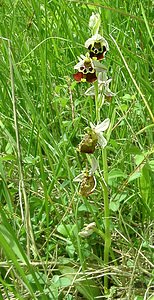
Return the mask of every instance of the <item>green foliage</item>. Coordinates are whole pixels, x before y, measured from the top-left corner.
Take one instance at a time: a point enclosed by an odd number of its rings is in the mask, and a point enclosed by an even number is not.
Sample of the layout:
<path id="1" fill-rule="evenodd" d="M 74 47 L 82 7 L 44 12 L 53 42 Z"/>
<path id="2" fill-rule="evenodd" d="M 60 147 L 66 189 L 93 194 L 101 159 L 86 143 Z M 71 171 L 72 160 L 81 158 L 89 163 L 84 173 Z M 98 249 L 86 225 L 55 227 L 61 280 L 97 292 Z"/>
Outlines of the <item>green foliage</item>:
<path id="1" fill-rule="evenodd" d="M 152 1 L 94 1 L 42 0 L 18 1 L 2 0 L 0 6 L 1 23 L 0 28 L 0 136 L 0 171 L 1 175 L 0 186 L 0 299 L 94 299 L 98 296 L 105 297 L 102 283 L 104 274 L 108 274 L 110 286 L 110 299 L 144 299 L 145 295 L 151 299 L 153 282 L 153 231 L 154 209 L 154 174 L 153 121 L 152 116 L 154 109 L 152 82 L 153 78 L 152 60 L 153 26 Z M 109 44 L 110 50 L 106 56 L 105 64 L 108 69 L 108 76 L 112 77 L 111 90 L 116 93 L 109 104 L 106 101 L 100 113 L 101 120 L 110 117 L 111 125 L 106 135 L 109 171 L 108 188 L 110 203 L 112 246 L 111 244 L 110 263 L 108 267 L 104 267 L 103 261 L 104 241 L 104 203 L 102 189 L 103 166 L 100 149 L 95 149 L 100 160 L 100 169 L 96 174 L 97 186 L 95 192 L 86 199 L 78 193 L 78 184 L 72 181 L 86 168 L 86 155 L 81 155 L 76 149 L 89 122 L 96 123 L 94 98 L 85 96 L 86 89 L 90 87 L 89 83 L 76 84 L 73 80 L 74 66 L 78 61 L 77 56 L 85 52 L 84 43 L 91 35 L 88 25 L 92 12 L 99 12 L 101 16 L 103 35 Z M 35 242 L 30 234 L 30 259 L 27 251 L 27 241 L 25 205 L 20 175 L 19 161 L 12 103 L 12 94 L 9 61 L 8 39 L 10 39 L 13 57 L 15 97 L 25 189 L 29 205 L 30 218 Z M 86 224 L 95 222 L 97 229 L 88 238 L 82 238 L 79 234 Z"/>

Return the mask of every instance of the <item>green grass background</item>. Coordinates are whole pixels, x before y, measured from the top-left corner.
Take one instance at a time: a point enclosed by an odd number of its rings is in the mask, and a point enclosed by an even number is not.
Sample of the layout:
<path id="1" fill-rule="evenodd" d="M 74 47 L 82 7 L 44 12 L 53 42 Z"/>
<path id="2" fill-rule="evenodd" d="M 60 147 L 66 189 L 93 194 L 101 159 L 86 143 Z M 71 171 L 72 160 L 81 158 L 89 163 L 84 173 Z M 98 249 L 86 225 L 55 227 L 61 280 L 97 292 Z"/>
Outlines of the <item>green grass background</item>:
<path id="1" fill-rule="evenodd" d="M 90 1 L 42 0 L 18 1 L 0 0 L 1 23 L 0 28 L 0 139 L 1 154 L 0 163 L 1 178 L 0 198 L 0 280 L 1 284 L 0 299 L 103 299 L 103 273 L 108 274 L 110 279 L 110 299 L 147 299 L 153 294 L 153 270 L 154 170 L 153 146 L 154 126 L 154 107 L 152 83 L 153 79 L 153 24 L 152 1 L 117 1 Z M 106 56 L 105 63 L 108 69 L 108 76 L 112 78 L 111 90 L 116 93 L 109 105 L 105 104 L 101 111 L 101 119 L 110 118 L 114 122 L 109 142 L 107 146 L 108 158 L 112 240 L 112 247 L 115 257 L 115 262 L 111 259 L 108 267 L 103 266 L 103 240 L 100 234 L 104 232 L 103 192 L 99 183 L 100 178 L 97 174 L 97 187 L 95 193 L 85 199 L 78 194 L 78 185 L 72 181 L 86 166 L 86 156 L 78 154 L 76 147 L 90 121 L 96 123 L 94 99 L 84 95 L 89 83 L 74 84 L 73 78 L 74 68 L 80 54 L 85 54 L 84 42 L 91 36 L 88 25 L 92 12 L 99 12 L 102 20 L 101 32 L 108 41 L 110 49 Z M 26 231 L 22 218 L 19 200 L 24 201 L 19 189 L 20 174 L 13 113 L 8 42 L 4 38 L 11 40 L 13 58 L 15 95 L 25 188 L 28 201 L 36 248 L 31 243 L 31 256 L 29 261 L 26 250 Z M 95 233 L 85 240 L 78 235 L 84 225 L 94 221 L 96 222 L 99 233 Z M 75 113 L 74 123 L 72 119 L 71 97 Z M 104 169 L 100 158 L 100 170 Z M 96 156 L 101 157 L 99 148 Z"/>

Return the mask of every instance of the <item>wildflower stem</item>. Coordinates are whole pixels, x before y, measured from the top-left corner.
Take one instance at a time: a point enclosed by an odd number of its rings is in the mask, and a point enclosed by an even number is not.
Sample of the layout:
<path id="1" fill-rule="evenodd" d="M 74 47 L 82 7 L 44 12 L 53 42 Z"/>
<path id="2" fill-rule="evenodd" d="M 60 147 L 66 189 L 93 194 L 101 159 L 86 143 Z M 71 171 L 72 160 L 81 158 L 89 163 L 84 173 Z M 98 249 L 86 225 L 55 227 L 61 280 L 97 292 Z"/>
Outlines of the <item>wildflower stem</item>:
<path id="1" fill-rule="evenodd" d="M 103 168 L 104 172 L 104 180 L 102 184 L 103 189 L 104 203 L 104 208 L 105 228 L 105 234 L 104 239 L 105 237 L 104 254 L 104 265 L 107 266 L 109 262 L 109 254 L 111 241 L 110 224 L 110 220 L 109 216 L 110 216 L 109 206 L 108 191 L 108 186 L 107 188 L 108 182 L 108 172 L 107 155 L 107 151 L 105 147 L 102 151 Z M 94 84 L 95 94 L 95 98 L 96 118 L 96 122 L 99 123 L 100 119 L 100 110 L 99 99 L 98 95 L 99 95 L 98 81 L 95 81 Z M 107 292 L 108 290 L 108 278 L 106 274 L 104 277 L 104 291 Z"/>
<path id="2" fill-rule="evenodd" d="M 108 182 L 108 172 L 107 155 L 107 151 L 105 147 L 102 152 L 103 165 L 104 173 L 104 181 L 105 181 L 103 185 L 104 203 L 104 209 L 105 227 L 105 236 L 104 255 L 104 265 L 107 266 L 109 262 L 109 254 L 111 242 L 110 222 L 110 214 L 109 207 L 108 188 L 107 186 Z M 105 274 L 104 279 L 104 289 L 106 293 L 108 289 L 108 278 Z"/>
<path id="3" fill-rule="evenodd" d="M 94 83 L 95 95 L 95 102 L 96 116 L 96 122 L 98 123 L 100 120 L 100 110 L 98 98 L 98 82 L 97 79 Z"/>

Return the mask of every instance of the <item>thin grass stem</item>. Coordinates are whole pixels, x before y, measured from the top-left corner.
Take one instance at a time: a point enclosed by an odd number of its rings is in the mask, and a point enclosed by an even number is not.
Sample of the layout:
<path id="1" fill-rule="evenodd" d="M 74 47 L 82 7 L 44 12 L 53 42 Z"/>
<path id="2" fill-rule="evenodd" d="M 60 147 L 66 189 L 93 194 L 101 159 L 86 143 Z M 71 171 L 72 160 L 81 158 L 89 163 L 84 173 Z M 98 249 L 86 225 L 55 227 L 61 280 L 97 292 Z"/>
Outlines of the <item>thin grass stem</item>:
<path id="1" fill-rule="evenodd" d="M 11 42 L 9 39 L 8 42 L 9 59 L 10 71 L 11 86 L 12 98 L 13 111 L 14 119 L 14 123 L 16 138 L 17 154 L 18 160 L 19 180 L 19 188 L 20 204 L 22 220 L 25 224 L 26 231 L 27 247 L 27 255 L 30 260 L 30 253 L 31 249 L 36 249 L 34 238 L 33 234 L 31 221 L 30 216 L 30 209 L 27 197 L 24 179 L 22 164 L 22 156 L 20 146 L 20 141 L 18 125 L 17 109 L 16 104 L 15 91 L 14 78 L 13 61 L 11 47 Z M 25 208 L 25 216 L 24 213 L 22 201 L 22 196 L 23 196 Z"/>
<path id="2" fill-rule="evenodd" d="M 139 87 L 131 72 L 129 67 L 119 47 L 117 43 L 114 38 L 113 38 L 111 34 L 110 35 L 111 39 L 112 39 L 116 46 L 118 51 L 119 52 L 121 57 L 128 72 L 132 81 L 133 81 L 134 85 L 135 86 L 143 101 L 146 107 L 153 122 L 154 122 L 154 116 L 150 107 L 147 101 Z"/>

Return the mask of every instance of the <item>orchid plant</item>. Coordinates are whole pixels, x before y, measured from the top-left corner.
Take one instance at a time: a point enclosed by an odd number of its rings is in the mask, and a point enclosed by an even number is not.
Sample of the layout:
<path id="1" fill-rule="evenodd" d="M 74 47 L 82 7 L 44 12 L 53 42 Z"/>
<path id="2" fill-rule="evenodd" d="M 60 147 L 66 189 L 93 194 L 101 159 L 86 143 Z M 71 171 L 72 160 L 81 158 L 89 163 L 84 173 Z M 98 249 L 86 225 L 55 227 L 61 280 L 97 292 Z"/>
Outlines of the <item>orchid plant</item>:
<path id="1" fill-rule="evenodd" d="M 103 134 L 109 127 L 110 121 L 108 117 L 101 123 L 100 112 L 106 98 L 109 102 L 114 95 L 114 93 L 110 90 L 109 85 L 112 79 L 108 79 L 106 66 L 102 63 L 109 48 L 108 42 L 106 41 L 104 37 L 99 34 L 99 30 L 101 22 L 100 14 L 93 14 L 90 18 L 89 25 L 92 35 L 85 43 L 85 48 L 87 49 L 87 53 L 78 57 L 78 62 L 73 68 L 77 71 L 73 76 L 78 83 L 85 82 L 92 84 L 85 93 L 86 96 L 95 96 L 96 118 L 97 125 L 95 125 L 89 121 L 90 126 L 86 128 L 86 132 L 78 146 L 77 150 L 81 153 L 85 153 L 88 155 L 94 154 L 97 147 L 102 148 L 102 156 L 103 164 L 104 178 L 101 178 L 104 198 L 104 215 L 105 231 L 104 260 L 104 264 L 108 266 L 111 240 L 110 225 L 110 218 L 108 192 L 107 182 L 108 180 L 107 154 L 106 149 L 107 141 Z M 73 180 L 80 183 L 79 194 L 84 197 L 88 197 L 95 191 L 96 185 L 96 179 L 94 174 L 99 166 L 99 160 L 93 157 L 91 161 L 91 169 L 85 168 L 87 169 L 83 171 Z M 79 234 L 82 237 L 87 237 L 93 233 L 96 226 L 96 224 L 92 222 L 92 227 L 87 224 Z M 108 280 L 107 276 L 104 276 L 104 291 L 108 291 Z"/>

